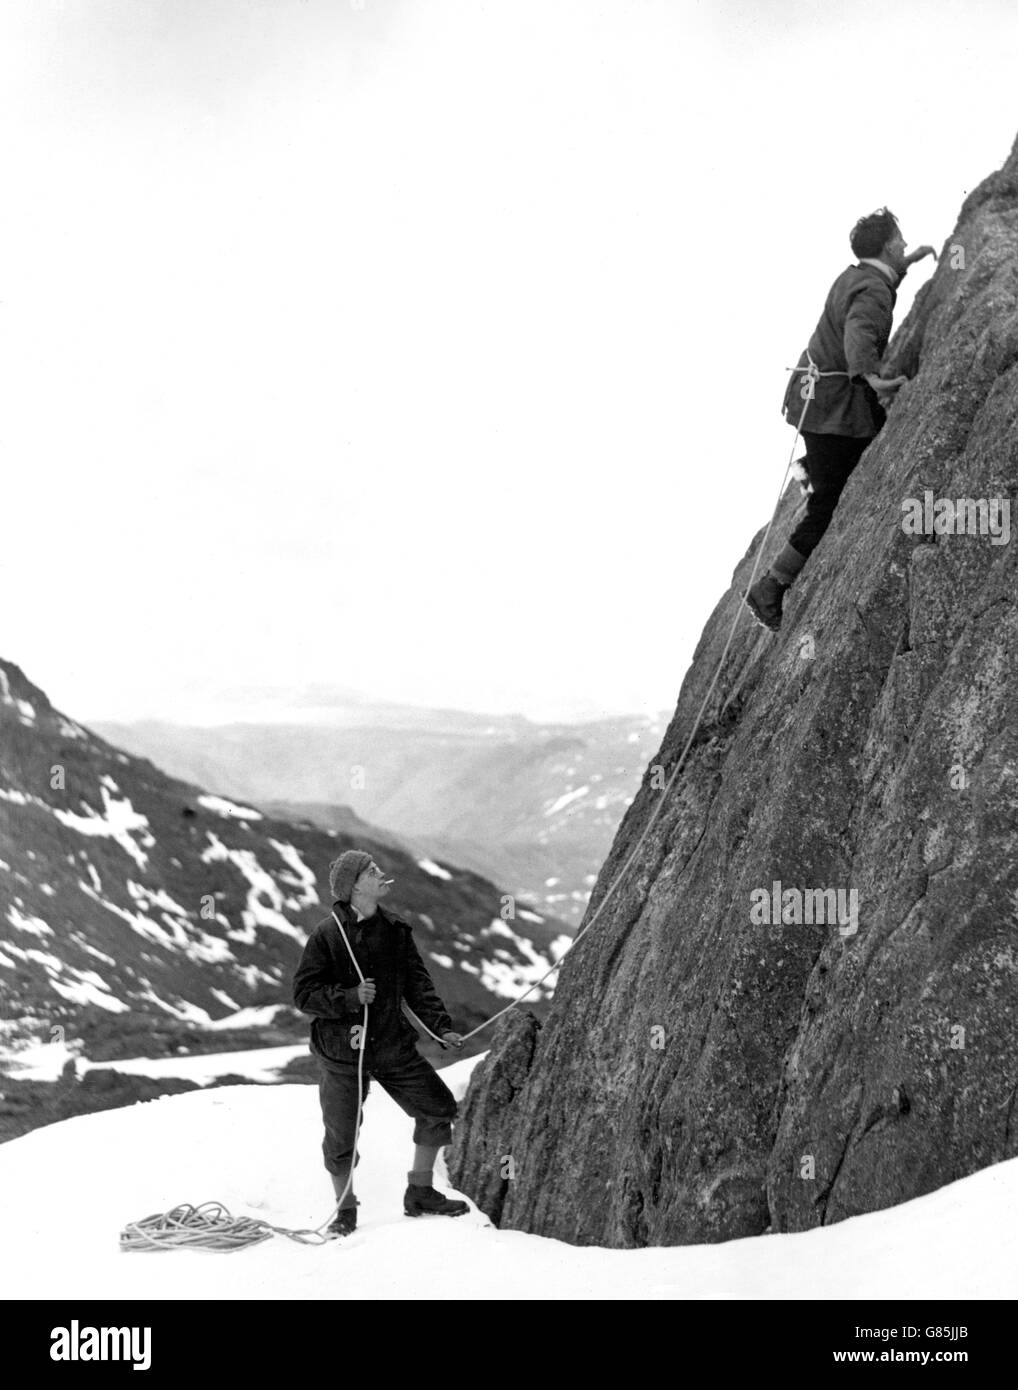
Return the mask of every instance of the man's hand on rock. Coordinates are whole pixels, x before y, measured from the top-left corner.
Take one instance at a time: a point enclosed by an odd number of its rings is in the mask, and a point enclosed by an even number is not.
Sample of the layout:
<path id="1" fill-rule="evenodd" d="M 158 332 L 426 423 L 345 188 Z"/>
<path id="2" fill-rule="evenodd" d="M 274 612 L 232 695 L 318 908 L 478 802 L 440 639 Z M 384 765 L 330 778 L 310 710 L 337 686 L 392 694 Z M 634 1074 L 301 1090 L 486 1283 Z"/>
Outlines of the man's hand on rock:
<path id="1" fill-rule="evenodd" d="M 883 378 L 876 374 L 867 374 L 865 379 L 877 393 L 878 397 L 889 399 L 893 398 L 899 388 L 910 379 L 903 375 L 892 378 Z"/>
<path id="2" fill-rule="evenodd" d="M 458 1050 L 464 1046 L 464 1040 L 459 1033 L 453 1031 L 449 1031 L 442 1034 L 442 1040 Z"/>
<path id="3" fill-rule="evenodd" d="M 936 252 L 934 247 L 925 244 L 908 254 L 905 258 L 906 263 L 909 265 L 913 264 L 929 255 L 933 255 L 936 259 Z"/>

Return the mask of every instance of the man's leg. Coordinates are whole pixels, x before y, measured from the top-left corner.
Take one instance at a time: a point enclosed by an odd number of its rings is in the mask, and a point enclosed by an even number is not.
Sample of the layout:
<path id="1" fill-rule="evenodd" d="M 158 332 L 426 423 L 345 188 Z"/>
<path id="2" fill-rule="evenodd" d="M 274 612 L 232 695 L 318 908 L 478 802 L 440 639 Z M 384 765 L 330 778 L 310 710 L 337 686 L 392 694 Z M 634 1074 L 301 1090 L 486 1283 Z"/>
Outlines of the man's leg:
<path id="1" fill-rule="evenodd" d="M 439 1149 L 451 1142 L 453 1121 L 458 1111 L 456 1099 L 432 1066 L 415 1051 L 413 1055 L 384 1068 L 376 1068 L 372 1074 L 402 1109 L 415 1120 L 413 1135 L 414 1149 L 413 1167 L 408 1174 L 408 1185 L 404 1198 L 404 1209 L 410 1216 L 426 1212 L 450 1215 L 462 1214 L 469 1209 L 466 1203 L 446 1198 L 433 1188 L 433 1168 Z"/>
<path id="2" fill-rule="evenodd" d="M 331 1175 L 336 1199 L 340 1200 L 351 1174 L 351 1159 L 354 1167 L 359 1161 L 359 1152 L 355 1157 L 353 1152 L 356 1129 L 357 1101 L 357 1064 L 329 1062 L 319 1057 L 319 1094 L 325 1131 L 322 1147 L 325 1166 Z M 356 1204 L 351 1180 L 346 1195 L 342 1202 L 342 1209 L 352 1209 Z M 368 1096 L 370 1077 L 364 1073 L 362 1099 Z"/>
<path id="3" fill-rule="evenodd" d="M 843 488 L 870 440 L 802 431 L 807 448 L 804 464 L 812 489 L 808 497 L 805 515 L 773 562 L 767 574 L 758 579 L 746 595 L 746 601 L 757 620 L 775 630 L 780 626 L 783 595 L 794 581 L 829 525 Z"/>
<path id="4" fill-rule="evenodd" d="M 414 1151 L 412 1172 L 421 1175 L 427 1174 L 430 1180 L 441 1145 L 431 1145 L 415 1144 Z"/>
<path id="5" fill-rule="evenodd" d="M 805 516 L 789 537 L 788 546 L 805 560 L 818 545 L 831 520 L 845 485 L 870 440 L 803 432 L 807 447 L 805 466 L 813 490 L 808 499 Z M 780 554 L 772 569 L 773 573 L 781 558 Z"/>

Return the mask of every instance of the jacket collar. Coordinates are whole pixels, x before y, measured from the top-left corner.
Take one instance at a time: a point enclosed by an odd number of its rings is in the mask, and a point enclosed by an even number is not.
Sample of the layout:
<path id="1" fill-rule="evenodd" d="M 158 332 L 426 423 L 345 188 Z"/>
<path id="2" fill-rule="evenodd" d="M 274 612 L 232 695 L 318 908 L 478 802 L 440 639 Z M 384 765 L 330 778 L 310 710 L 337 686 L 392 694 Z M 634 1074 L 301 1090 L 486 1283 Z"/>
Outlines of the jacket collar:
<path id="1" fill-rule="evenodd" d="M 362 925 L 362 921 L 367 919 L 358 919 L 356 912 L 350 903 L 341 902 L 337 900 L 333 902 L 332 909 L 347 926 L 358 928 Z M 407 925 L 403 920 L 397 917 L 379 904 L 376 909 L 376 914 L 391 925 Z"/>
<path id="2" fill-rule="evenodd" d="M 896 288 L 899 283 L 901 278 L 893 268 L 886 263 L 877 258 L 865 257 L 866 258 L 859 258 L 859 266 L 867 265 L 875 267 L 889 280 L 891 285 Z"/>

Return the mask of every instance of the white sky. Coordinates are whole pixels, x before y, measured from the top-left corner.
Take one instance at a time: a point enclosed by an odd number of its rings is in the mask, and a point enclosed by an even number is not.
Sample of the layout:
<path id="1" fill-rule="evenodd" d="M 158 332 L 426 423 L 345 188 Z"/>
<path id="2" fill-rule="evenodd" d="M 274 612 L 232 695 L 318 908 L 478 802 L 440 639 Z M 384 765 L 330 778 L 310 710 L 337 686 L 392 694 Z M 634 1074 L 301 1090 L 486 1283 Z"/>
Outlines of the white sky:
<path id="1" fill-rule="evenodd" d="M 402 700 L 548 717 L 671 707 L 706 616 L 773 504 L 794 435 L 778 414 L 787 371 L 812 331 L 830 282 L 852 259 L 846 236 L 857 217 L 886 202 L 898 214 L 908 243 L 943 245 L 967 191 L 1005 160 L 1014 137 L 1018 12 L 1001 3 L 564 0 L 154 0 L 5 0 L 0 12 L 0 172 L 6 207 L 0 223 L 0 456 L 4 465 L 3 654 L 76 718 L 191 717 L 219 688 L 328 682 Z M 928 260 L 909 273 L 896 322 L 934 266 Z"/>

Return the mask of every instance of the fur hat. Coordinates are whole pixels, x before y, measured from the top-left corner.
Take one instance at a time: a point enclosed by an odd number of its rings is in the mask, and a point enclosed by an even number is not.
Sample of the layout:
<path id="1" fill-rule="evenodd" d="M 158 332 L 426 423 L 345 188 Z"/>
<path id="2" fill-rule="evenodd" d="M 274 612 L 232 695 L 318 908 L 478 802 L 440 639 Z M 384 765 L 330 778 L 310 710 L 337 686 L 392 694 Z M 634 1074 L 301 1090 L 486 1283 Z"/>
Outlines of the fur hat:
<path id="1" fill-rule="evenodd" d="M 364 851 L 350 850 L 345 852 L 330 864 L 329 881 L 333 899 L 343 902 L 349 902 L 355 884 L 359 876 L 372 863 L 372 856 Z"/>

